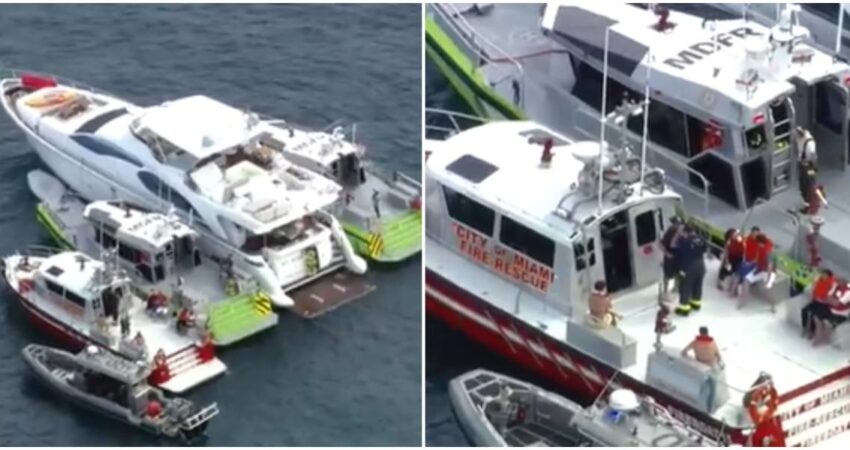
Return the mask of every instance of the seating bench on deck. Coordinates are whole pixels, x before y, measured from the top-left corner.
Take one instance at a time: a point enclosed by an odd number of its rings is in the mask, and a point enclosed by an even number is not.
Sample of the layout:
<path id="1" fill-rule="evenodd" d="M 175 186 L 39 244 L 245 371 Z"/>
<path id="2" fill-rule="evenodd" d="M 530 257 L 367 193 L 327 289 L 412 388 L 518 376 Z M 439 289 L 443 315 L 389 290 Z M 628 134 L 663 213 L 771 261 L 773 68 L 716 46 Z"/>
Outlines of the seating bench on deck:
<path id="1" fill-rule="evenodd" d="M 807 291 L 787 301 L 786 317 L 786 321 L 797 329 L 802 332 L 802 309 L 811 301 L 811 294 L 808 289 Z M 850 349 L 850 322 L 845 322 L 836 327 L 832 334 L 831 342 L 834 347 L 844 350 Z"/>

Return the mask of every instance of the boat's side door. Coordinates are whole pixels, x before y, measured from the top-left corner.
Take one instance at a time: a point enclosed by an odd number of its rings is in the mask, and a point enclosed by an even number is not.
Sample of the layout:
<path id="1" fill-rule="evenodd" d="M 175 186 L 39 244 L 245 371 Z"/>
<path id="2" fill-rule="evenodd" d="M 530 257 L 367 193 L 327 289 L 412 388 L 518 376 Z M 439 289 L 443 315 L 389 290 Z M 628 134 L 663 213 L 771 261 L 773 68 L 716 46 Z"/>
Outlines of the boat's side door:
<path id="1" fill-rule="evenodd" d="M 848 154 L 850 150 L 848 139 L 848 105 L 850 105 L 850 94 L 847 87 L 837 80 L 829 80 L 818 83 L 814 88 L 815 93 L 814 100 L 814 125 L 811 130 L 817 146 L 818 163 L 821 168 L 830 167 L 845 169 L 848 162 Z"/>
<path id="2" fill-rule="evenodd" d="M 641 287 L 650 285 L 658 281 L 660 275 L 661 253 L 656 243 L 661 236 L 660 217 L 658 205 L 651 203 L 644 203 L 632 207 L 629 211 L 630 252 L 632 260 L 634 287 Z"/>

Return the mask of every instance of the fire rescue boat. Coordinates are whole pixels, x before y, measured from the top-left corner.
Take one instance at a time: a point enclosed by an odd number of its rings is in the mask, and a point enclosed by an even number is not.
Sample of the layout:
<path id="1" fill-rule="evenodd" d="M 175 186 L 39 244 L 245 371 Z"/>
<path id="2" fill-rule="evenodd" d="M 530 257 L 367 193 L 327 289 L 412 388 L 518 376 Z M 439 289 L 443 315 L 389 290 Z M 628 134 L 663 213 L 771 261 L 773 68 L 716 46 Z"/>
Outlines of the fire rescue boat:
<path id="1" fill-rule="evenodd" d="M 96 345 L 124 358 L 150 364 L 150 384 L 174 393 L 181 393 L 223 374 L 227 368 L 215 355 L 214 344 L 207 333 L 195 326 L 201 319 L 197 317 L 190 321 L 184 317 L 160 316 L 149 311 L 145 302 L 136 296 L 129 279 L 118 267 L 113 257 L 101 262 L 76 251 L 55 252 L 44 248 L 33 248 L 26 252 L 5 257 L 2 261 L 4 278 L 11 289 L 15 291 L 25 312 L 35 326 L 63 342 L 72 349 L 79 350 L 89 345 Z"/>
<path id="2" fill-rule="evenodd" d="M 672 218 L 685 206 L 681 196 L 666 184 L 663 171 L 643 166 L 637 152 L 613 138 L 603 147 L 598 142 L 575 140 L 534 122 L 491 122 L 456 133 L 441 142 L 427 142 L 426 191 L 426 310 L 494 351 L 557 382 L 571 397 L 592 400 L 613 385 L 653 398 L 681 422 L 717 442 L 808 445 L 844 431 L 849 421 L 841 413 L 843 396 L 850 388 L 850 370 L 846 357 L 850 333 L 840 328 L 833 345 L 815 350 L 800 336 L 799 313 L 810 294 L 790 295 L 789 277 L 780 272 L 769 293 L 781 303 L 773 314 L 768 303 L 756 300 L 740 311 L 736 301 L 714 287 L 713 274 L 706 279 L 702 311 L 676 319 L 676 329 L 664 335 L 667 309 L 659 307 L 660 253 L 658 240 Z M 588 321 L 587 299 L 596 280 L 605 280 L 614 298 L 615 310 L 622 316 L 617 327 L 599 328 Z M 702 326 L 708 326 L 724 357 L 725 369 L 712 369 L 680 354 Z M 639 114 L 635 105 L 614 111 L 607 120 L 623 126 L 627 117 Z M 709 260 L 709 273 L 714 274 L 719 262 Z"/>

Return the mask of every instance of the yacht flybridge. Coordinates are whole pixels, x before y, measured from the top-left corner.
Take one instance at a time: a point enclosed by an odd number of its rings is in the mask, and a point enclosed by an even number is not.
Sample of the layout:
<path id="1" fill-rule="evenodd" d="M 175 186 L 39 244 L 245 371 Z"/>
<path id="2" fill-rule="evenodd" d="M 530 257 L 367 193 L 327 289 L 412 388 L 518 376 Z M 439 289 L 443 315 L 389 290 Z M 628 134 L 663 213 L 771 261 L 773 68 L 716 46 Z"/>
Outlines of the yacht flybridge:
<path id="1" fill-rule="evenodd" d="M 0 80 L 4 108 L 45 163 L 72 191 L 87 200 L 124 200 L 164 214 L 173 206 L 182 220 L 200 232 L 201 251 L 216 261 L 231 259 L 240 270 L 253 276 L 277 306 L 292 307 L 294 302 L 287 292 L 343 267 L 359 275 L 366 271 L 366 262 L 356 254 L 337 219 L 325 211 L 340 199 L 341 186 L 325 177 L 287 161 L 275 146 L 275 139 L 256 115 L 249 114 L 204 96 L 192 96 L 149 107 L 139 107 L 110 95 L 58 81 L 52 77 L 21 75 Z"/>
<path id="2" fill-rule="evenodd" d="M 682 197 L 667 185 L 662 171 L 643 166 L 637 152 L 615 139 L 605 144 L 574 139 L 537 123 L 496 121 L 457 132 L 440 142 L 426 142 L 426 310 L 433 315 L 514 362 L 549 378 L 576 399 L 593 400 L 611 389 L 625 388 L 652 398 L 685 425 L 715 442 L 779 446 L 812 445 L 847 430 L 846 393 L 850 387 L 850 366 L 847 361 L 850 324 L 838 327 L 833 345 L 812 350 L 811 344 L 800 336 L 800 312 L 811 294 L 790 295 L 789 278 L 780 272 L 769 294 L 780 302 L 776 313 L 756 295 L 743 310 L 711 281 L 719 263 L 709 259 L 702 310 L 675 321 L 675 330 L 664 326 L 664 310 L 658 305 L 661 255 L 657 242 L 673 216 L 684 207 Z M 620 317 L 616 326 L 602 326 L 588 319 L 588 298 L 595 283 L 600 280 L 606 283 Z M 725 367 L 712 367 L 680 354 L 702 327 L 707 325 L 722 354 Z M 634 110 L 621 108 L 608 119 L 621 125 Z"/>

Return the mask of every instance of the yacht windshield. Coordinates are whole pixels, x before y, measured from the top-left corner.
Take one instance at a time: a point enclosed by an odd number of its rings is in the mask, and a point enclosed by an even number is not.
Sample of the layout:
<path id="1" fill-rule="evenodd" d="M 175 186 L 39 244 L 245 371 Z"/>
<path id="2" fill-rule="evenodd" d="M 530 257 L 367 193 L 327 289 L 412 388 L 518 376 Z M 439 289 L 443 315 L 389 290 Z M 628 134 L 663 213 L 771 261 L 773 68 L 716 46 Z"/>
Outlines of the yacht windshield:
<path id="1" fill-rule="evenodd" d="M 264 248 L 274 248 L 284 247 L 298 242 L 321 230 L 320 225 L 314 217 L 308 215 L 296 221 L 286 224 L 268 233 L 256 235 L 248 235 L 240 250 L 250 253 L 258 253 Z"/>

